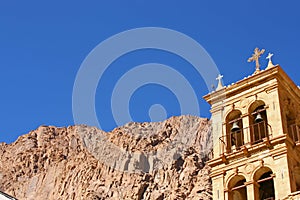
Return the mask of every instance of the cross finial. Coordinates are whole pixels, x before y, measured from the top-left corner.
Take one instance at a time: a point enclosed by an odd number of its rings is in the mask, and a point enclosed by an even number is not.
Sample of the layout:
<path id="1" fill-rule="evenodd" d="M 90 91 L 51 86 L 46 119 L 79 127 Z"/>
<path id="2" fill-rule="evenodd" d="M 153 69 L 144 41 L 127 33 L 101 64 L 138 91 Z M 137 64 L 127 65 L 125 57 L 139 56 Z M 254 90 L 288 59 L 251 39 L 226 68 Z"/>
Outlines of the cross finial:
<path id="1" fill-rule="evenodd" d="M 248 60 L 248 62 L 250 62 L 255 61 L 256 63 L 256 69 L 254 74 L 258 73 L 260 71 L 259 58 L 265 51 L 265 49 L 260 50 L 257 48 L 255 48 L 254 53 Z"/>
<path id="2" fill-rule="evenodd" d="M 223 88 L 222 81 L 223 75 L 219 74 L 217 78 L 215 79 L 218 80 L 218 85 L 216 89 L 217 90 L 222 89 Z"/>
<path id="3" fill-rule="evenodd" d="M 274 66 L 271 59 L 273 55 L 272 53 L 268 53 L 268 56 L 265 58 L 269 60 L 268 65 L 266 69 L 268 69 L 272 67 L 274 67 Z"/>
<path id="4" fill-rule="evenodd" d="M 268 57 L 267 55 L 266 59 L 269 59 L 270 62 L 273 55 L 272 53 L 268 53 Z"/>

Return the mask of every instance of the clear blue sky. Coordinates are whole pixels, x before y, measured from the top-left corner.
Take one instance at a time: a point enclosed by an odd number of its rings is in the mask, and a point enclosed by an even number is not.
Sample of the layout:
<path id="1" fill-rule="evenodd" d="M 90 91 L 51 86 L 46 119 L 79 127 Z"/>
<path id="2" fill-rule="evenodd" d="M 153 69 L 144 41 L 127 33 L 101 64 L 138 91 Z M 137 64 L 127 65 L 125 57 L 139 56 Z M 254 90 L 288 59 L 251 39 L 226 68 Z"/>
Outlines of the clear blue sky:
<path id="1" fill-rule="evenodd" d="M 274 52 L 273 63 L 280 64 L 296 84 L 300 85 L 299 77 L 300 37 L 300 4 L 297 0 L 288 2 L 280 1 L 201 1 L 197 0 L 185 1 L 167 0 L 163 1 L 149 0 L 116 1 L 76 1 L 52 1 L 48 2 L 34 1 L 0 1 L 0 86 L 1 90 L 0 107 L 0 141 L 11 143 L 19 136 L 32 130 L 43 124 L 59 126 L 66 126 L 74 124 L 72 113 L 72 90 L 77 71 L 88 53 L 102 41 L 117 33 L 130 29 L 142 27 L 162 27 L 172 29 L 183 33 L 191 37 L 203 46 L 214 60 L 224 77 L 224 83 L 229 84 L 253 73 L 254 64 L 246 62 L 255 47 L 265 48 L 267 52 Z M 116 64 L 132 63 L 137 60 L 141 63 L 160 62 L 171 65 L 180 65 L 182 61 L 176 57 L 162 52 L 146 51 L 129 54 L 127 58 L 120 59 Z M 133 118 L 137 121 L 143 121 L 146 117 L 140 117 L 141 113 L 135 114 L 134 105 L 141 101 L 145 101 L 151 98 L 138 92 L 134 95 L 136 99 L 132 100 Z M 201 116 L 209 117 L 209 106 L 201 99 Z M 176 115 L 178 110 L 176 101 L 169 104 L 170 113 Z M 160 88 L 160 97 L 164 98 L 173 97 L 167 90 Z M 108 121 L 103 124 L 104 129 L 109 130 L 114 128 L 114 124 Z M 202 96 L 208 92 L 205 88 L 200 86 L 197 95 Z M 101 91 L 106 87 L 97 89 L 96 100 L 101 98 Z M 95 108 L 100 108 L 101 104 L 99 100 Z M 262 58 L 262 65 L 266 65 L 266 60 Z"/>

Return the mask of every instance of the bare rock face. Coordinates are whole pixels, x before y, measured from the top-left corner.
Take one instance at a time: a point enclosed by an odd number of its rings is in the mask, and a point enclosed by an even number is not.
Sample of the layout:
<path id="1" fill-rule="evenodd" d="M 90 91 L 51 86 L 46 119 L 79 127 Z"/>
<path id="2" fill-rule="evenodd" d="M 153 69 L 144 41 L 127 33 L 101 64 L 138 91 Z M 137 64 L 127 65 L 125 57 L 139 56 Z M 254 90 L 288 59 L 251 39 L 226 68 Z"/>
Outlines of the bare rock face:
<path id="1" fill-rule="evenodd" d="M 96 128 L 81 125 L 64 128 L 59 128 L 51 126 L 43 126 L 23 136 L 19 137 L 17 141 L 11 144 L 0 143 L 0 190 L 22 200 L 41 199 L 82 199 L 86 200 L 109 199 L 115 200 L 122 199 L 152 200 L 173 199 L 212 199 L 211 190 L 211 182 L 208 174 L 210 169 L 205 163 L 209 159 L 212 147 L 211 130 L 210 122 L 206 119 L 190 116 L 180 116 L 171 118 L 163 122 L 141 123 L 129 123 L 112 131 L 107 133 Z"/>

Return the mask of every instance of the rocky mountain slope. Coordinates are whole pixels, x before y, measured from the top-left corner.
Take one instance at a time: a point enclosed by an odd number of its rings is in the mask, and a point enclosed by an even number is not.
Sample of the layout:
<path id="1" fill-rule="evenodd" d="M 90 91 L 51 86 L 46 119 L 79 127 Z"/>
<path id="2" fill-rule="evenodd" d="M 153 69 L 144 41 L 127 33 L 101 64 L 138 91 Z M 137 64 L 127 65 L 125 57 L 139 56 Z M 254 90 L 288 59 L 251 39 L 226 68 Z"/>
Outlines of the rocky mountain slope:
<path id="1" fill-rule="evenodd" d="M 171 118 L 163 122 L 141 123 L 131 123 L 107 133 L 96 128 L 81 125 L 61 128 L 50 126 L 43 126 L 23 136 L 19 137 L 17 141 L 11 144 L 0 143 L 0 190 L 9 194 L 21 200 L 38 199 L 85 199 L 110 199 L 115 200 L 122 199 L 149 199 L 153 200 L 172 199 L 211 199 L 211 182 L 208 175 L 210 168 L 204 164 L 209 158 L 212 148 L 210 120 L 189 116 L 180 116 Z"/>

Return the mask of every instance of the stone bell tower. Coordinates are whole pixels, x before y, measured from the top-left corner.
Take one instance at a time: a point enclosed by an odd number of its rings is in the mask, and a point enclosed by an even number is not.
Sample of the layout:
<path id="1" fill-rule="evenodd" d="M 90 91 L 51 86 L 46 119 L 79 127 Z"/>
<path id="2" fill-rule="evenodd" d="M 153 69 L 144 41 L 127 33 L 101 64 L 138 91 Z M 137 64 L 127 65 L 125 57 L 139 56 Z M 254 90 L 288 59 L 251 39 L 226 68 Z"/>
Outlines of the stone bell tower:
<path id="1" fill-rule="evenodd" d="M 256 48 L 253 55 L 248 61 L 256 61 L 256 69 L 254 74 L 243 79 L 226 87 L 221 84 L 221 76 L 218 77 L 219 83 L 218 88 L 213 92 L 203 97 L 211 106 L 213 133 L 213 159 L 208 162 L 212 169 L 210 175 L 212 179 L 214 200 L 227 200 L 300 199 L 300 90 L 286 74 L 279 65 L 274 66 L 271 60 L 272 54 L 268 54 L 269 64 L 265 70 L 260 70 L 259 61 L 259 57 L 265 52 Z"/>

